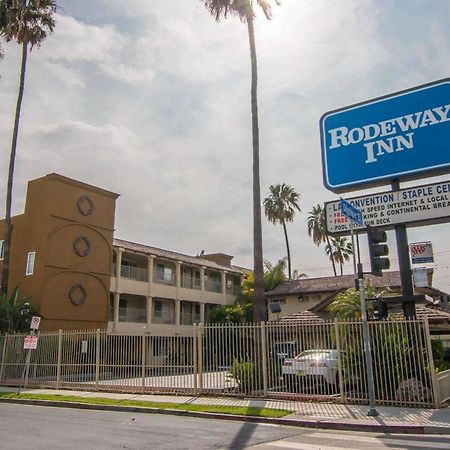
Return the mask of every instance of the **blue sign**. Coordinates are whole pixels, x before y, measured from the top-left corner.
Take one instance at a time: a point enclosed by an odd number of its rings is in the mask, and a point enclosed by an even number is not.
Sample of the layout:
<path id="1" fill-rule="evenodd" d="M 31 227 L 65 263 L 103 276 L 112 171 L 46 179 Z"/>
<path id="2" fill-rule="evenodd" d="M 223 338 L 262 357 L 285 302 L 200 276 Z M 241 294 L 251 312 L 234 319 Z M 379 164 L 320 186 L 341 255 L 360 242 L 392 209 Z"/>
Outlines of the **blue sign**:
<path id="1" fill-rule="evenodd" d="M 345 216 L 350 220 L 363 227 L 364 223 L 362 211 L 358 209 L 344 199 L 340 197 L 340 207 L 341 213 Z"/>
<path id="2" fill-rule="evenodd" d="M 320 123 L 324 186 L 334 192 L 344 192 L 371 187 L 386 183 L 394 179 L 414 179 L 450 171 L 450 78 L 439 81 L 323 114 Z"/>

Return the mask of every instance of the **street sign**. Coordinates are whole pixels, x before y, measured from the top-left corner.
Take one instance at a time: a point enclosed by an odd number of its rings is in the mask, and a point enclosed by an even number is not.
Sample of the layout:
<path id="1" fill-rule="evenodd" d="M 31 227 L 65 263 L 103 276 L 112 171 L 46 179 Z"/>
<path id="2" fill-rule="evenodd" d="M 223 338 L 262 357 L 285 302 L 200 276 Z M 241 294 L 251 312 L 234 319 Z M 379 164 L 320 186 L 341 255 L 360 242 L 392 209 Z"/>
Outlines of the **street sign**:
<path id="1" fill-rule="evenodd" d="M 418 243 L 411 243 L 409 246 L 411 256 L 411 260 L 412 264 L 416 264 L 433 263 L 434 261 L 432 246 L 432 242 L 420 242 Z"/>
<path id="2" fill-rule="evenodd" d="M 406 224 L 410 227 L 432 224 L 450 222 L 450 181 L 436 183 L 408 188 L 395 191 L 390 191 L 346 199 L 348 203 L 361 210 L 365 226 L 381 227 L 388 230 L 399 224 Z M 340 207 L 340 200 L 325 202 L 326 225 L 329 233 L 345 235 L 350 233 L 350 222 L 342 213 Z M 355 230 L 365 230 L 364 226 L 354 225 Z"/>
<path id="3" fill-rule="evenodd" d="M 325 113 L 320 121 L 321 142 L 324 184 L 327 189 L 337 193 L 350 191 L 385 184 L 394 179 L 402 180 L 415 179 L 440 173 L 448 173 L 450 166 L 450 78 L 435 82 Z"/>
<path id="4" fill-rule="evenodd" d="M 24 340 L 24 344 L 23 349 L 25 349 L 32 350 L 37 348 L 38 338 L 38 336 L 34 336 L 28 335 L 30 336 L 25 336 Z"/>
<path id="5" fill-rule="evenodd" d="M 41 317 L 37 316 L 33 316 L 30 323 L 30 329 L 34 330 L 38 330 L 40 325 Z"/>
<path id="6" fill-rule="evenodd" d="M 342 214 L 353 222 L 362 227 L 364 226 L 363 216 L 361 211 L 345 200 L 345 199 L 341 198 L 340 201 L 340 209 Z"/>

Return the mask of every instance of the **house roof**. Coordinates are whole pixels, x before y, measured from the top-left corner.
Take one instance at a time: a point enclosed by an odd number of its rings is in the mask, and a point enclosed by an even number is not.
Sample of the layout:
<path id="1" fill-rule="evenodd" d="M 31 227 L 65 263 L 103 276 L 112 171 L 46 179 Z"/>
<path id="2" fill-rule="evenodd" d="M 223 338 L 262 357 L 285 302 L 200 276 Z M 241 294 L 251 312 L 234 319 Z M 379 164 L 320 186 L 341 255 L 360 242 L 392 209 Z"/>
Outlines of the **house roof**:
<path id="1" fill-rule="evenodd" d="M 300 313 L 296 313 L 279 319 L 279 322 L 290 324 L 322 324 L 328 322 L 334 318 L 330 313 L 326 312 L 314 311 L 308 310 Z M 437 307 L 430 303 L 425 305 L 416 305 L 417 318 L 422 318 L 427 317 L 430 324 L 435 326 L 440 325 L 444 325 L 448 330 L 450 326 L 450 311 L 443 310 L 442 308 Z"/>
<path id="2" fill-rule="evenodd" d="M 284 282 L 279 285 L 273 290 L 266 293 L 266 297 L 274 297 L 281 296 L 323 292 L 338 292 L 355 286 L 355 275 L 344 275 L 344 276 L 312 278 L 304 278 Z M 374 287 L 384 287 L 388 286 L 392 288 L 401 287 L 400 272 L 396 271 L 384 272 L 382 277 L 377 277 L 370 275 L 364 275 L 365 280 L 370 282 Z"/>
<path id="3" fill-rule="evenodd" d="M 152 255 L 169 260 L 179 261 L 197 266 L 204 266 L 208 268 L 220 270 L 225 270 L 231 273 L 242 275 L 242 270 L 236 266 L 226 266 L 220 265 L 212 261 L 204 259 L 200 257 L 187 255 L 147 245 L 132 242 L 114 238 L 113 243 L 114 246 L 129 251 L 148 255 Z"/>

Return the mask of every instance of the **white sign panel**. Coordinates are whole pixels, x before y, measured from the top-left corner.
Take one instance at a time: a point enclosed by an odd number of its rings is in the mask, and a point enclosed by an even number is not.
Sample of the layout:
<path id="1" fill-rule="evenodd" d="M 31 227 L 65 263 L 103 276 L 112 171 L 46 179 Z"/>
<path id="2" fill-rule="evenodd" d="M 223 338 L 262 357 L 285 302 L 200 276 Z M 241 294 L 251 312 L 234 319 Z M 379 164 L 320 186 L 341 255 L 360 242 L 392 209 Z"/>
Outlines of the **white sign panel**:
<path id="1" fill-rule="evenodd" d="M 407 224 L 411 226 L 416 226 L 433 223 L 442 223 L 450 221 L 450 181 L 398 190 L 345 199 L 351 204 L 362 211 L 365 226 L 354 226 L 355 230 L 363 230 L 366 226 L 381 227 L 388 230 L 398 224 Z M 340 212 L 340 200 L 325 203 L 326 222 L 328 232 L 332 234 L 350 234 L 350 220 Z"/>
<path id="2" fill-rule="evenodd" d="M 434 263 L 432 246 L 431 242 L 420 242 L 418 243 L 413 243 L 409 245 L 409 248 L 411 256 L 411 260 L 412 264 Z"/>
<path id="3" fill-rule="evenodd" d="M 24 344 L 23 349 L 36 349 L 37 347 L 38 340 L 38 336 L 25 336 L 24 340 Z"/>
<path id="4" fill-rule="evenodd" d="M 30 329 L 34 330 L 38 330 L 40 325 L 41 317 L 37 316 L 33 316 L 30 323 Z"/>

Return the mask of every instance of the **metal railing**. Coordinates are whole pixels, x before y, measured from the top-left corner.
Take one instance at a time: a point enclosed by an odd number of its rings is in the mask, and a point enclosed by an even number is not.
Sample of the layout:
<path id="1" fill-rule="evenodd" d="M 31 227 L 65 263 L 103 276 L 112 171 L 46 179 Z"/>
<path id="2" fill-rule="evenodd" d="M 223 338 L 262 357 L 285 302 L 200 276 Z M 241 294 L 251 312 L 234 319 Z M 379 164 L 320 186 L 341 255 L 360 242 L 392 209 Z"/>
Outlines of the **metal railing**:
<path id="1" fill-rule="evenodd" d="M 192 325 L 183 336 L 163 336 L 156 333 L 136 335 L 109 334 L 104 331 L 65 331 L 39 334 L 38 350 L 32 350 L 28 386 L 78 389 L 113 390 L 129 392 L 148 392 L 227 395 L 368 404 L 368 397 L 361 321 L 334 321 L 317 324 L 304 324 L 273 322 L 258 324 Z M 389 320 L 369 323 L 370 336 L 373 359 L 376 404 L 431 407 L 439 405 L 443 394 L 439 391 L 449 384 L 449 374 L 444 374 L 437 380 L 434 370 L 428 323 L 422 320 Z M 25 362 L 24 335 L 5 335 L 0 340 L 0 384 L 20 385 Z"/>

